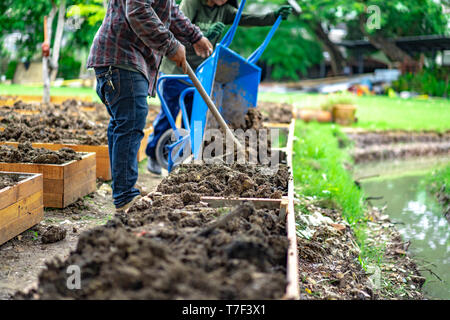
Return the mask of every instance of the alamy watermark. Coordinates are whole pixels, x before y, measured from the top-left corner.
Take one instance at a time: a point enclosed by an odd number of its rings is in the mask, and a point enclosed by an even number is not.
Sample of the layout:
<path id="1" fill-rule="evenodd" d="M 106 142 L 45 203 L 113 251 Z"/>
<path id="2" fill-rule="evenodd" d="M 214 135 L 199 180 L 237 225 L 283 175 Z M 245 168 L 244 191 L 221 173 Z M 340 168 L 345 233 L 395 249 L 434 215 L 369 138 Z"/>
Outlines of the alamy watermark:
<path id="1" fill-rule="evenodd" d="M 71 290 L 80 289 L 81 289 L 81 271 L 79 266 L 77 265 L 69 265 L 66 270 L 66 272 L 68 275 L 66 282 L 66 287 Z"/>
<path id="2" fill-rule="evenodd" d="M 379 6 L 375 5 L 371 5 L 366 8 L 366 13 L 369 13 L 370 15 L 367 20 L 366 25 L 369 30 L 380 29 L 381 29 L 381 10 Z"/>
<path id="3" fill-rule="evenodd" d="M 73 6 L 68 7 L 67 12 L 66 14 L 68 18 L 66 19 L 65 24 L 68 29 L 72 31 L 75 31 L 80 29 L 82 24 L 84 20 L 82 16 L 81 15 L 81 11 L 80 7 L 76 5 L 71 5 Z"/>

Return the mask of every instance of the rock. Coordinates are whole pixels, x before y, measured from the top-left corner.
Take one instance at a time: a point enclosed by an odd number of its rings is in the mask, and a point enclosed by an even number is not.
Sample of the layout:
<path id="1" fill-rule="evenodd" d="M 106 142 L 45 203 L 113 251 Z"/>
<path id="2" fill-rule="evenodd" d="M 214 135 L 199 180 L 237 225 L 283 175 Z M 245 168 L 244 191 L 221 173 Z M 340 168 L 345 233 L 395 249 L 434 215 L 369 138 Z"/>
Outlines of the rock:
<path id="1" fill-rule="evenodd" d="M 66 236 L 67 232 L 65 228 L 53 225 L 48 227 L 46 231 L 42 234 L 42 238 L 41 241 L 46 244 L 49 243 L 54 243 L 63 240 Z"/>

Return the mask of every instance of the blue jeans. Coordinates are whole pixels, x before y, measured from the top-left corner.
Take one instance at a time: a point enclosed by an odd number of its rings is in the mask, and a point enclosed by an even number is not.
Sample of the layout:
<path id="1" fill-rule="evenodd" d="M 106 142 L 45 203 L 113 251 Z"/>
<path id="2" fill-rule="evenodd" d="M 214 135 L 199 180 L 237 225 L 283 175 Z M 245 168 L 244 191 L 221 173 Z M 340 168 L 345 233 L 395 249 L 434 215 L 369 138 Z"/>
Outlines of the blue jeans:
<path id="1" fill-rule="evenodd" d="M 143 128 L 145 127 L 148 110 L 147 100 L 149 84 L 146 78 L 140 73 L 130 71 L 113 67 L 97 67 L 95 71 L 97 79 L 97 94 L 105 105 L 110 116 L 110 120 L 107 132 L 112 181 L 113 200 L 116 207 L 120 207 L 132 200 L 135 196 L 140 194 L 139 190 L 134 187 L 138 177 L 138 168 L 137 155 L 141 141 L 144 136 Z"/>
<path id="2" fill-rule="evenodd" d="M 180 110 L 179 101 L 179 97 L 183 90 L 192 86 L 175 79 L 166 79 L 162 86 L 162 95 L 175 122 L 175 120 Z M 171 128 L 170 124 L 166 115 L 162 108 L 153 123 L 153 133 L 149 136 L 146 151 L 147 156 L 153 158 L 151 159 L 156 160 L 155 151 L 158 141 L 164 132 Z M 192 95 L 187 95 L 185 99 L 185 103 L 187 114 L 190 116 L 192 109 L 192 105 L 193 99 Z"/>

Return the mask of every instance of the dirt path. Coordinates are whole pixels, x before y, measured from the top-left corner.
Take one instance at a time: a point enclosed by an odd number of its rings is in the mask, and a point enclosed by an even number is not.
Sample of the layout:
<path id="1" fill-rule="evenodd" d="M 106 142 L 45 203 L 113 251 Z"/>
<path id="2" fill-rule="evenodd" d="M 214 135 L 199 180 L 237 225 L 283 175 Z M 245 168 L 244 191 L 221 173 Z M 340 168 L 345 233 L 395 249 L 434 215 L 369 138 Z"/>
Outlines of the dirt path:
<path id="1" fill-rule="evenodd" d="M 36 282 L 38 274 L 46 267 L 46 263 L 55 257 L 64 260 L 69 256 L 70 251 L 74 249 L 82 232 L 105 223 L 114 216 L 114 207 L 112 203 L 110 184 L 99 182 L 96 192 L 82 199 L 65 209 L 46 209 L 43 221 L 38 225 L 28 230 L 0 246 L 0 299 L 9 299 L 12 294 L 18 290 L 23 290 Z M 138 183 L 146 193 L 152 191 L 163 178 L 153 175 L 146 170 L 146 159 L 139 164 L 139 176 Z M 57 226 L 62 227 L 67 231 L 65 239 L 54 243 L 42 244 L 42 233 L 50 226 Z"/>

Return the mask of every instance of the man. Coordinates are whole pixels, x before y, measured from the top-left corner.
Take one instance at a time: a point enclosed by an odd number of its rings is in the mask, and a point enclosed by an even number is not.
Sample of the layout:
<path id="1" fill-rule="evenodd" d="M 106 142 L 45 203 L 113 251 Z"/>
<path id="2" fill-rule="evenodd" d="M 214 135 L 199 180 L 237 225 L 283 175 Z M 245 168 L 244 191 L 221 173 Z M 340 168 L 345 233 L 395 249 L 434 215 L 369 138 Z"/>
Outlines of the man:
<path id="1" fill-rule="evenodd" d="M 110 0 L 105 18 L 94 39 L 86 67 L 95 69 L 97 80 L 97 93 L 106 107 L 111 118 L 107 131 L 112 180 L 113 199 L 117 212 L 126 211 L 138 198 L 140 191 L 135 186 L 138 175 L 137 153 L 142 139 L 148 111 L 147 95 L 154 96 L 156 79 L 162 56 L 167 57 L 179 67 L 184 69 L 186 65 L 185 48 L 183 44 L 192 46 L 196 54 L 206 58 L 212 53 L 212 45 L 202 34 L 199 28 L 192 24 L 179 9 L 174 0 Z"/>
<path id="2" fill-rule="evenodd" d="M 183 0 L 180 7 L 184 14 L 197 26 L 201 29 L 204 34 L 211 42 L 215 46 L 224 30 L 226 25 L 232 24 L 236 15 L 238 6 L 237 0 Z M 166 116 L 162 109 L 153 123 L 154 131 L 149 137 L 146 152 L 148 158 L 147 169 L 154 174 L 161 174 L 161 166 L 156 159 L 156 146 L 161 136 L 171 127 Z M 264 14 L 249 14 L 243 13 L 239 24 L 245 26 L 265 26 L 274 24 L 280 14 L 285 21 L 292 10 L 291 6 L 281 6 L 278 10 Z M 173 116 L 175 119 L 180 110 L 178 102 L 181 92 L 190 85 L 184 81 L 174 80 L 167 80 L 163 83 L 162 92 L 163 96 Z M 181 74 L 184 72 L 177 65 L 168 59 L 163 59 L 161 69 L 162 73 L 169 74 Z M 195 54 L 194 48 L 187 46 L 187 59 L 190 65 L 194 70 L 206 59 Z M 187 97 L 185 102 L 188 114 L 190 115 L 192 108 L 192 97 Z"/>

